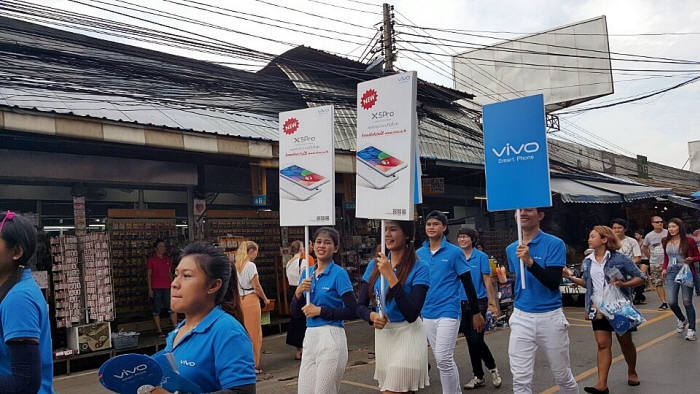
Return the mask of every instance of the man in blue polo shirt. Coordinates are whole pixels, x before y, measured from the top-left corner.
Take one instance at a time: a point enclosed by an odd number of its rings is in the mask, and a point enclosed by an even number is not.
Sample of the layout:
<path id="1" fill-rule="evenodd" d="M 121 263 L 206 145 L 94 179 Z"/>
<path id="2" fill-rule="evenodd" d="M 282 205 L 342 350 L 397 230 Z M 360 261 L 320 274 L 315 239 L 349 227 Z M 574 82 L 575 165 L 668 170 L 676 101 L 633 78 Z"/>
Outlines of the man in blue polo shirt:
<path id="1" fill-rule="evenodd" d="M 424 327 L 439 370 L 443 394 L 454 394 L 461 393 L 458 370 L 454 358 L 454 352 L 458 333 L 460 325 L 462 296 L 459 290 L 463 288 L 469 300 L 477 300 L 477 296 L 471 277 L 465 256 L 460 248 L 448 242 L 445 237 L 447 230 L 447 218 L 441 211 L 432 211 L 426 217 L 425 231 L 428 238 L 417 252 L 418 257 L 430 266 L 430 285 L 422 311 L 422 316 L 424 320 Z M 469 305 L 472 312 L 474 329 L 478 332 L 483 331 L 485 322 L 476 302 L 470 302 Z"/>
<path id="2" fill-rule="evenodd" d="M 513 380 L 513 391 L 517 394 L 532 393 L 532 380 L 534 372 L 536 351 L 539 347 L 543 349 L 556 384 L 560 385 L 560 393 L 578 393 L 578 386 L 570 369 L 568 328 L 569 324 L 563 312 L 559 287 L 566 262 L 566 252 L 565 245 L 561 239 L 541 231 L 540 224 L 545 214 L 539 208 L 521 209 L 521 222 L 523 238 L 521 246 L 516 241 L 509 245 L 506 250 L 510 271 L 516 273 L 514 310 L 509 321 L 511 329 L 508 349 Z M 519 259 L 524 261 L 525 272 L 520 272 Z M 526 289 L 520 287 L 524 277 Z"/>

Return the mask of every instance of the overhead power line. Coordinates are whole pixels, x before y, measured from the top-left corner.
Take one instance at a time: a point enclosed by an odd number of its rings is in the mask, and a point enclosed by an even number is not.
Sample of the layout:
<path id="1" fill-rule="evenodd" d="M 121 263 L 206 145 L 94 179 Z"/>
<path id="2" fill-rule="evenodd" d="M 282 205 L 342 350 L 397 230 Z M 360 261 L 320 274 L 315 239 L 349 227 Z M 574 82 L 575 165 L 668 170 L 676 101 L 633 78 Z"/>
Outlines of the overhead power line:
<path id="1" fill-rule="evenodd" d="M 685 81 L 667 88 L 647 93 L 637 97 L 625 99 L 611 103 L 596 106 L 588 107 L 561 112 L 558 114 L 572 114 L 584 112 L 597 109 L 608 108 L 620 105 L 634 102 L 638 101 L 674 90 L 684 86 L 692 84 L 700 80 L 700 76 L 698 76 Z"/>

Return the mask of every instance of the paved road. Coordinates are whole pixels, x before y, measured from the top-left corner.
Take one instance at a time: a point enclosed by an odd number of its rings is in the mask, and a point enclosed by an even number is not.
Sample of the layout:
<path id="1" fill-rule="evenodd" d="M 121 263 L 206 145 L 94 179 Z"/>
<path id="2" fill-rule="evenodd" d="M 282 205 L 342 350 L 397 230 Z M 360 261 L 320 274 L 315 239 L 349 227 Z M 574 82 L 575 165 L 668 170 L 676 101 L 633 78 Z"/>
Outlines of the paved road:
<path id="1" fill-rule="evenodd" d="M 619 348 L 616 343 L 613 350 L 614 361 L 609 378 L 610 391 L 618 393 L 658 393 L 679 394 L 700 392 L 698 374 L 700 363 L 700 342 L 686 342 L 681 335 L 674 332 L 676 320 L 671 312 L 660 312 L 654 309 L 658 304 L 654 294 L 648 293 L 649 304 L 640 307 L 648 321 L 635 335 L 634 340 L 639 350 L 638 365 L 642 385 L 638 387 L 627 387 L 626 365 L 620 354 Z M 347 329 L 350 358 L 343 382 L 341 393 L 377 393 L 376 383 L 372 378 L 374 369 L 372 356 L 373 346 L 373 331 L 366 323 L 357 321 L 348 324 Z M 296 380 L 298 369 L 298 361 L 293 361 L 294 349 L 284 344 L 284 335 L 264 338 L 262 365 L 267 372 L 257 384 L 257 393 L 296 393 Z M 571 353 L 572 368 L 582 388 L 596 383 L 596 348 L 590 324 L 583 319 L 583 307 L 568 307 L 564 309 L 570 323 Z M 503 385 L 499 390 L 488 386 L 476 392 L 512 392 L 511 377 L 508 365 L 507 348 L 509 329 L 500 329 L 488 333 L 487 339 L 503 378 Z M 55 388 L 57 393 L 85 394 L 90 393 L 107 393 L 97 382 L 95 370 L 55 379 Z M 548 371 L 546 360 L 538 354 L 534 384 L 535 393 L 554 393 L 558 391 Z M 463 384 L 471 378 L 471 368 L 464 338 L 460 337 L 457 344 L 456 357 L 460 372 L 460 378 Z M 439 378 L 436 368 L 432 368 L 430 375 L 431 386 L 420 393 L 440 393 Z M 695 297 L 695 304 L 700 306 L 700 297 Z M 431 355 L 431 364 L 435 365 Z"/>

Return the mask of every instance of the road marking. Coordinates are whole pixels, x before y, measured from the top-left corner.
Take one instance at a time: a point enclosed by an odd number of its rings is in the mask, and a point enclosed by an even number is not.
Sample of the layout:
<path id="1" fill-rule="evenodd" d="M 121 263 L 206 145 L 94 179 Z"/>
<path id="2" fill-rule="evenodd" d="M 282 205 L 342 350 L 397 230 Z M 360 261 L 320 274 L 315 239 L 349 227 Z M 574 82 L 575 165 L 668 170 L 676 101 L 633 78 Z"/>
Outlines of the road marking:
<path id="1" fill-rule="evenodd" d="M 589 324 L 584 324 L 570 323 L 569 326 L 578 327 L 589 327 L 590 329 L 591 325 Z"/>
<path id="2" fill-rule="evenodd" d="M 570 320 L 584 322 L 588 322 L 588 320 L 577 318 L 575 318 L 567 317 L 568 320 Z"/>
<path id="3" fill-rule="evenodd" d="M 366 384 L 351 381 L 345 380 L 343 380 L 340 382 L 349 385 L 368 389 L 379 392 L 380 391 L 378 387 Z"/>
<path id="4" fill-rule="evenodd" d="M 636 347 L 637 353 L 650 347 L 657 344 L 662 341 L 678 334 L 675 329 L 661 336 L 656 338 Z M 578 382 L 598 372 L 596 366 L 575 376 L 575 380 Z M 559 392 L 559 386 L 557 385 L 538 393 L 541 394 L 553 394 Z M 669 313 L 658 317 L 648 321 L 641 326 L 648 324 L 673 316 L 673 313 Z M 624 355 L 620 354 L 612 359 L 611 365 L 623 360 L 624 360 Z M 695 321 L 700 322 L 700 318 Z"/>

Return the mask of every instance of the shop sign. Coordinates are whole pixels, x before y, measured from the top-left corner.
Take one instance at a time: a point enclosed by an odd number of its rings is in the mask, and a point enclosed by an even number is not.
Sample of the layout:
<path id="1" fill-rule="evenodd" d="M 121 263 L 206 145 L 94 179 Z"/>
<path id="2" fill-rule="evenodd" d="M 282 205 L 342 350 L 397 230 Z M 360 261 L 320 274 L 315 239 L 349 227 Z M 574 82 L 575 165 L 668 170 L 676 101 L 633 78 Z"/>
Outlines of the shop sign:
<path id="1" fill-rule="evenodd" d="M 421 200 L 419 188 L 417 184 L 417 127 L 416 104 L 417 78 L 416 72 L 406 72 L 361 83 L 357 85 L 357 92 L 356 217 L 378 219 L 412 220 L 414 216 L 414 204 Z"/>
<path id="2" fill-rule="evenodd" d="M 646 156 L 641 155 L 637 155 L 637 167 L 638 177 L 643 178 L 649 178 L 648 167 L 648 161 Z"/>
<path id="3" fill-rule="evenodd" d="M 487 105 L 483 108 L 485 169 L 486 181 L 487 207 L 489 211 L 510 210 L 514 209 L 552 206 L 551 197 L 548 154 L 545 127 L 545 119 L 543 95 L 536 95 Z"/>
<path id="4" fill-rule="evenodd" d="M 206 205 L 206 200 L 204 199 L 194 199 L 193 202 L 193 214 L 195 218 L 199 218 L 200 217 L 205 213 L 207 208 Z"/>
<path id="5" fill-rule="evenodd" d="M 440 177 L 435 178 L 422 178 L 422 190 L 424 194 L 429 195 L 440 195 L 445 193 L 444 178 Z"/>
<path id="6" fill-rule="evenodd" d="M 279 113 L 280 155 L 279 153 L 280 226 L 335 225 L 335 166 L 334 143 L 334 106 L 320 106 L 310 108 Z"/>

